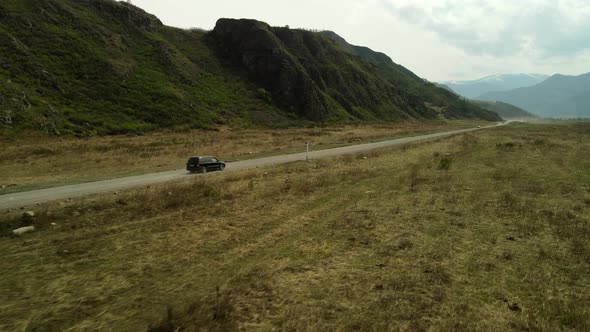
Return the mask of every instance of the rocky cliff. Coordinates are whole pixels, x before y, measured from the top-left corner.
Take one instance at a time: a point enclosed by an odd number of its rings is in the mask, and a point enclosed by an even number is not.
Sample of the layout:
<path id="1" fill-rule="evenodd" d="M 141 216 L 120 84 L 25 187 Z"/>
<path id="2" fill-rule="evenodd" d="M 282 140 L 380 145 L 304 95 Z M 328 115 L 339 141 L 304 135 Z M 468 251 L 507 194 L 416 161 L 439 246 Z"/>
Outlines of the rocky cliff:
<path id="1" fill-rule="evenodd" d="M 427 108 L 419 96 L 397 88 L 381 76 L 374 66 L 355 55 L 348 52 L 328 38 L 319 33 L 270 26 L 264 23 L 253 20 L 240 20 L 220 19 L 208 38 L 223 58 L 229 59 L 234 66 L 243 67 L 251 79 L 269 91 L 282 108 L 295 112 L 311 120 L 339 119 L 382 120 L 393 120 L 413 118 L 435 118 L 437 113 Z"/>

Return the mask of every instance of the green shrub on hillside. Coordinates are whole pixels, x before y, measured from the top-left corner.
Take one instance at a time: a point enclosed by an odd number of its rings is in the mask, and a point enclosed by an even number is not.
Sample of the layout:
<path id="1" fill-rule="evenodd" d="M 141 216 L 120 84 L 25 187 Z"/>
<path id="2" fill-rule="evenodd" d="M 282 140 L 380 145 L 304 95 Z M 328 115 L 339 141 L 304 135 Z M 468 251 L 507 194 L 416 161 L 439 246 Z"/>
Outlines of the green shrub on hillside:
<path id="1" fill-rule="evenodd" d="M 33 130 L 51 134 L 67 134 L 82 135 L 136 133 L 163 128 L 204 128 L 222 124 L 246 126 L 257 125 L 293 125 L 307 122 L 388 121 L 435 119 L 439 115 L 425 105 L 424 101 L 448 105 L 447 117 L 487 117 L 467 104 L 456 107 L 454 99 L 418 83 L 411 72 L 401 66 L 386 64 L 382 67 L 339 47 L 320 33 L 284 28 L 273 28 L 264 23 L 250 20 L 221 20 L 214 31 L 185 30 L 164 26 L 157 18 L 130 4 L 109 0 L 51 0 L 25 1 L 7 0 L 0 3 L 0 52 L 2 59 L 0 70 L 0 132 L 5 133 Z M 256 29 L 241 29 L 244 24 Z M 237 40 L 231 39 L 240 34 L 245 34 Z"/>

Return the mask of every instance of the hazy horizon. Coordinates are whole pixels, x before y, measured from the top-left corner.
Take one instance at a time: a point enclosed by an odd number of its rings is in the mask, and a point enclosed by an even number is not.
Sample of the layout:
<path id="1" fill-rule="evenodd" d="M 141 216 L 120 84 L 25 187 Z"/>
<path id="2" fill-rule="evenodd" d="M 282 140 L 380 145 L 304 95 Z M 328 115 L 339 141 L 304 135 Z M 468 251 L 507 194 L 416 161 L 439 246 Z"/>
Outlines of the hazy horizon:
<path id="1" fill-rule="evenodd" d="M 516 3 L 504 0 L 491 2 L 479 0 L 438 0 L 423 2 L 405 0 L 323 1 L 302 0 L 295 3 L 285 0 L 256 0 L 245 2 L 222 0 L 207 3 L 179 0 L 165 2 L 153 0 L 133 0 L 133 4 L 157 16 L 167 25 L 183 28 L 196 27 L 211 30 L 219 18 L 250 18 L 264 21 L 274 26 L 289 26 L 293 28 L 332 30 L 352 44 L 366 46 L 389 55 L 395 62 L 404 66 L 422 77 L 432 81 L 470 80 L 498 74 L 535 73 L 550 76 L 554 74 L 577 75 L 590 71 L 587 67 L 590 61 L 590 3 L 578 0 L 526 0 Z"/>

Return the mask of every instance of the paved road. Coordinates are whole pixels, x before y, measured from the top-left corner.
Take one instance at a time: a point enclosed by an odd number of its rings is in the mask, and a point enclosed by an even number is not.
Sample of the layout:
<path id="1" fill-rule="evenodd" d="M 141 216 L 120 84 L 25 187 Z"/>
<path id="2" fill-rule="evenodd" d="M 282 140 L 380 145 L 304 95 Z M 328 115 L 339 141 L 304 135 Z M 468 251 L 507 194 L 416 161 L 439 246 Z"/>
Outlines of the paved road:
<path id="1" fill-rule="evenodd" d="M 191 174 L 183 170 L 176 170 L 136 176 L 65 186 L 12 194 L 0 195 L 0 209 L 18 208 L 53 201 L 101 193 L 113 192 L 134 187 L 144 186 L 177 180 L 188 179 L 192 176 L 204 176 Z M 407 144 L 413 142 L 421 141 L 452 136 L 454 135 L 497 126 L 497 125 L 485 127 L 468 129 L 403 138 L 373 143 L 362 144 L 337 148 L 309 152 L 309 158 L 315 159 L 361 152 L 391 146 Z M 298 161 L 306 159 L 306 153 L 291 154 L 233 162 L 227 164 L 225 172 L 235 171 Z"/>

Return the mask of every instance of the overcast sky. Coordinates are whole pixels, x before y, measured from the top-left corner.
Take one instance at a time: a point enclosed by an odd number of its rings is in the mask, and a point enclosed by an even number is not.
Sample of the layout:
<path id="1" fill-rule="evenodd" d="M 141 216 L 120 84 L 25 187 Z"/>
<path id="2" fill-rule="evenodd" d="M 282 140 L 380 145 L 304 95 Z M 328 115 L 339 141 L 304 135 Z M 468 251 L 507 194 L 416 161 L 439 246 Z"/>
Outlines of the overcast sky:
<path id="1" fill-rule="evenodd" d="M 352 44 L 366 46 L 389 55 L 393 60 L 429 80 L 436 81 L 478 78 L 493 74 L 514 73 L 568 74 L 573 75 L 590 72 L 590 0 L 299 0 L 295 1 L 281 0 L 133 0 L 134 4 L 157 16 L 167 25 L 184 28 L 197 27 L 211 30 L 218 18 L 253 18 L 264 21 L 274 26 L 285 26 L 333 30 Z"/>

